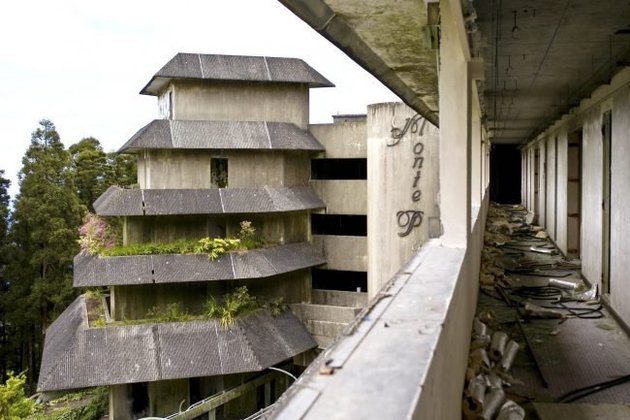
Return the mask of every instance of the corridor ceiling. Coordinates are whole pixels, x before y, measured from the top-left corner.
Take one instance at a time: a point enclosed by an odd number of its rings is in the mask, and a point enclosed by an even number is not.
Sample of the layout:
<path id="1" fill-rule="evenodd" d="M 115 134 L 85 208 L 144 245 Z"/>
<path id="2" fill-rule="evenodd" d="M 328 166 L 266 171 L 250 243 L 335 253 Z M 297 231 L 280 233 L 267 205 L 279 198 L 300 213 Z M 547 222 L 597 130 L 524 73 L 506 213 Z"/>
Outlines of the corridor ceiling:
<path id="1" fill-rule="evenodd" d="M 608 0 L 564 0 L 560 1 L 476 0 L 472 3 L 475 11 L 469 10 L 469 31 L 473 52 L 482 56 L 485 64 L 484 100 L 490 139 L 495 143 L 521 143 L 532 138 L 585 98 L 599 85 L 609 83 L 612 76 L 623 66 L 630 66 L 630 1 Z M 476 22 L 472 22 L 476 12 Z"/>
<path id="2" fill-rule="evenodd" d="M 492 142 L 520 144 L 532 139 L 586 97 L 599 85 L 606 84 L 621 67 L 630 66 L 630 0 L 460 0 L 469 38 L 472 57 L 482 57 L 485 65 L 485 81 L 480 82 L 485 121 Z M 379 79 L 411 107 L 437 125 L 438 90 L 437 45 L 439 17 L 438 0 L 278 0 L 284 5 Z"/>

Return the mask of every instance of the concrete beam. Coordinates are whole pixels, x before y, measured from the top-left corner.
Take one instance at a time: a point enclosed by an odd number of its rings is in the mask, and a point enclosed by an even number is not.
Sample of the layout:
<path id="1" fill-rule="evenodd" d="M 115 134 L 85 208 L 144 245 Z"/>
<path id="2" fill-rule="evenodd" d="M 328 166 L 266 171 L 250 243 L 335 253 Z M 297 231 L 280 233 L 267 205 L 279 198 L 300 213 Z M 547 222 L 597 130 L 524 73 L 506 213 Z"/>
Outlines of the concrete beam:
<path id="1" fill-rule="evenodd" d="M 408 44 L 406 39 L 401 40 L 404 44 L 392 37 L 393 32 L 388 35 L 387 51 L 378 51 L 374 41 L 365 39 L 357 30 L 358 22 L 364 22 L 373 17 L 373 5 L 369 2 L 344 3 L 333 7 L 339 8 L 351 6 L 362 13 L 359 19 L 350 22 L 345 14 L 337 11 L 322 0 L 279 0 L 282 4 L 312 27 L 356 62 L 377 78 L 403 100 L 406 104 L 435 125 L 439 124 L 438 114 L 435 105 L 437 93 L 437 67 L 435 61 L 435 53 L 429 48 L 424 49 L 421 57 L 417 57 L 408 64 L 408 57 L 396 56 L 398 63 L 388 62 L 384 57 L 386 52 L 393 52 L 394 56 L 402 48 L 414 45 L 419 49 L 417 37 L 422 31 L 416 33 L 414 44 Z M 427 18 L 428 14 L 425 9 L 423 14 L 417 15 L 406 21 L 422 28 L 428 28 Z M 376 25 L 365 25 L 363 29 L 368 31 L 373 39 L 382 39 L 379 29 Z M 405 77 L 405 73 L 411 70 L 417 74 L 421 70 L 422 78 L 412 77 Z M 399 35 L 409 32 L 398 30 Z M 395 8 L 389 8 L 392 13 L 397 12 Z M 415 1 L 408 4 L 416 5 Z M 392 23 L 394 19 L 386 20 Z"/>

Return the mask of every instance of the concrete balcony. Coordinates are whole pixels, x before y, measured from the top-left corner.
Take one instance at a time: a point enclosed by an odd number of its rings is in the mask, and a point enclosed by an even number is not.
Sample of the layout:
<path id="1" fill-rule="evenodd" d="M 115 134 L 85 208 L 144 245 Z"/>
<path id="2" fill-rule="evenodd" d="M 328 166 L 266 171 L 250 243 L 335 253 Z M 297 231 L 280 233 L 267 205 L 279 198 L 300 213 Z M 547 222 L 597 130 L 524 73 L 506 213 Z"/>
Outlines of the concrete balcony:
<path id="1" fill-rule="evenodd" d="M 88 321 L 88 313 L 85 297 L 79 296 L 47 330 L 38 387 L 40 392 L 96 386 L 208 376 L 260 371 L 313 348 L 316 344 L 299 320 L 287 311 L 274 318 L 268 311 L 260 310 L 239 318 L 230 326 L 225 328 L 215 319 L 194 321 L 113 326 L 90 328 Z"/>
<path id="2" fill-rule="evenodd" d="M 240 252 L 236 251 L 225 254 L 213 261 L 206 255 L 195 255 L 191 254 L 145 255 L 113 257 L 103 257 L 80 254 L 74 258 L 74 287 L 83 287 L 121 285 L 178 283 L 263 278 L 317 266 L 326 263 L 324 256 L 308 243 L 295 243 Z"/>

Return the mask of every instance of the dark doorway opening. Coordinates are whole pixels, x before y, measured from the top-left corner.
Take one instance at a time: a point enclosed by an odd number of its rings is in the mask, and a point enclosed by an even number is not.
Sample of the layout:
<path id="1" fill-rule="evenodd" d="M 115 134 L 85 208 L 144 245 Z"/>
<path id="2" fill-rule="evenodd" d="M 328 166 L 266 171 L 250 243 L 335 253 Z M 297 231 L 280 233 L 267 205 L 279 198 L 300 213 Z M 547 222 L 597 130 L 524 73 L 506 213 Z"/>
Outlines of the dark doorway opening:
<path id="1" fill-rule="evenodd" d="M 491 162 L 490 168 L 491 172 L 490 187 L 490 197 L 492 201 L 505 204 L 519 204 L 521 201 L 521 154 L 517 145 L 493 145 L 490 158 Z"/>
<path id="2" fill-rule="evenodd" d="M 316 268 L 312 270 L 312 285 L 314 289 L 349 291 L 358 292 L 356 291 L 367 292 L 367 272 L 360 272 L 336 270 L 318 269 Z"/>
<path id="3" fill-rule="evenodd" d="M 367 216 L 363 215 L 340 215 L 318 214 L 311 214 L 311 228 L 313 234 L 324 235 L 362 236 L 367 236 Z"/>
<path id="4" fill-rule="evenodd" d="M 311 159 L 311 179 L 318 180 L 363 180 L 367 179 L 367 159 L 363 158 L 350 158 L 338 159 Z"/>

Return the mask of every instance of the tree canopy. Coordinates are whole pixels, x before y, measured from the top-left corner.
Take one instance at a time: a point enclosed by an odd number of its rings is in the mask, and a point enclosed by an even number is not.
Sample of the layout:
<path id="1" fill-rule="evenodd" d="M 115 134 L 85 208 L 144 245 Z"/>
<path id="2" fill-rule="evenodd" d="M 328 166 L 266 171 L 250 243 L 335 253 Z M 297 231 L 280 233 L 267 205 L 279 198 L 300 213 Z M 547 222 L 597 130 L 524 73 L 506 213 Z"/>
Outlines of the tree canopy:
<path id="1" fill-rule="evenodd" d="M 72 286 L 73 257 L 78 253 L 78 230 L 84 216 L 98 197 L 111 184 L 127 185 L 135 183 L 135 161 L 130 157 L 105 153 L 98 140 L 88 137 L 66 149 L 53 123 L 43 119 L 31 136 L 31 142 L 22 160 L 22 168 L 18 175 L 19 193 L 14 200 L 12 213 L 7 192 L 9 184 L 0 170 L 0 274 L 3 286 L 0 290 L 0 357 L 3 379 L 9 370 L 27 373 L 27 389 L 33 392 L 39 368 L 45 330 L 79 293 Z"/>

